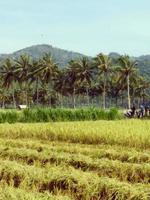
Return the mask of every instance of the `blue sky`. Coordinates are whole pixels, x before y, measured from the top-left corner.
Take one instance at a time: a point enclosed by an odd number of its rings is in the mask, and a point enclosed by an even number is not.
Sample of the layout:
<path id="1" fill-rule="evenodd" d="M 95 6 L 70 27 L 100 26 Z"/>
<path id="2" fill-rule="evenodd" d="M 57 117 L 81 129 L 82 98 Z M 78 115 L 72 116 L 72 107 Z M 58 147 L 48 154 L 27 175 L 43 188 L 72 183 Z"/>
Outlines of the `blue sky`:
<path id="1" fill-rule="evenodd" d="M 124 54 L 128 54 L 136 56 L 143 54 L 150 54 L 150 22 L 149 24 L 150 16 L 150 0 L 0 0 L 0 53 L 9 53 L 31 45 L 40 44 L 51 44 L 57 47 L 71 50 L 93 56 L 101 52 L 107 53 L 112 52 L 118 52 Z"/>

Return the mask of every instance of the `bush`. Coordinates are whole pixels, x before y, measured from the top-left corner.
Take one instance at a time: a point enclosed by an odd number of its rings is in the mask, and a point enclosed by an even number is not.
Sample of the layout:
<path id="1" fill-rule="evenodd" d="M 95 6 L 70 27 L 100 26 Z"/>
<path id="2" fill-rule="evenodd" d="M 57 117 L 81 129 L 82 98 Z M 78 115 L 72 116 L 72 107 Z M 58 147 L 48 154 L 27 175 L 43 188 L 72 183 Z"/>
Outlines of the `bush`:
<path id="1" fill-rule="evenodd" d="M 38 122 L 47 122 L 54 121 L 52 122 L 63 121 L 79 121 L 98 120 L 114 120 L 119 119 L 122 117 L 121 116 L 116 108 L 113 108 L 109 110 L 109 111 L 96 108 L 67 109 L 63 109 L 57 108 L 56 109 L 52 108 L 35 108 L 31 109 L 26 109 L 20 112 L 16 111 L 1 111 L 0 114 L 0 123 L 4 123 L 6 122 L 10 123 L 21 122 L 33 122 L 31 123 Z"/>
<path id="2" fill-rule="evenodd" d="M 119 119 L 120 118 L 119 113 L 117 108 L 111 108 L 109 112 L 108 113 L 108 120 L 112 120 Z"/>
<path id="3" fill-rule="evenodd" d="M 6 122 L 10 123 L 14 123 L 18 121 L 19 120 L 19 116 L 17 112 L 18 111 L 5 111 L 7 112 L 2 111 L 1 113 L 0 111 L 0 123 L 5 123 Z"/>

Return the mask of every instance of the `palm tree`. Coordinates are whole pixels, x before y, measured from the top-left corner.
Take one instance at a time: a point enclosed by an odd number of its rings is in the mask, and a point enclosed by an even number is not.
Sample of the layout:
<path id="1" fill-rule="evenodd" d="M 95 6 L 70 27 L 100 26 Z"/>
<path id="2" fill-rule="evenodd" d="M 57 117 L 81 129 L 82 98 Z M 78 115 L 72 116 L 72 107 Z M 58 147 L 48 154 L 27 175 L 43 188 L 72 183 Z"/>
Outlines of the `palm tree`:
<path id="1" fill-rule="evenodd" d="M 66 70 L 65 80 L 66 86 L 69 90 L 73 97 L 73 106 L 75 109 L 76 105 L 76 92 L 78 87 L 77 78 L 76 68 L 76 64 L 75 60 L 71 60 L 68 64 L 68 66 Z"/>
<path id="2" fill-rule="evenodd" d="M 34 83 L 35 81 L 35 87 L 36 101 L 37 106 L 39 103 L 39 86 L 41 81 L 40 81 L 42 78 L 42 73 L 45 67 L 42 66 L 39 60 L 33 60 L 31 65 L 31 69 L 29 73 L 28 74 L 28 78 L 30 79 L 30 83 Z"/>
<path id="3" fill-rule="evenodd" d="M 63 69 L 59 71 L 58 77 L 55 82 L 54 86 L 54 90 L 56 91 L 58 95 L 58 99 L 61 106 L 62 108 L 63 106 L 63 96 L 69 96 L 70 92 L 71 94 L 70 90 L 71 86 L 70 88 L 70 84 L 68 84 L 68 78 L 66 69 Z"/>
<path id="4" fill-rule="evenodd" d="M 107 83 L 108 73 L 110 72 L 111 60 L 109 57 L 110 56 L 105 55 L 101 53 L 95 58 L 94 59 L 94 65 L 95 65 L 99 72 L 99 76 L 102 75 L 103 77 L 103 107 L 105 110 L 106 106 L 106 89 Z"/>
<path id="5" fill-rule="evenodd" d="M 120 79 L 120 75 L 118 71 L 117 72 L 116 68 L 117 67 L 113 68 L 111 75 L 109 77 L 108 82 L 107 86 L 108 84 L 108 94 L 110 98 L 109 98 L 111 102 L 112 97 L 114 100 L 115 98 L 115 104 L 117 108 L 118 105 L 118 96 L 119 98 L 121 91 L 122 93 L 123 86 L 121 82 L 119 81 Z M 110 105 L 111 107 L 111 104 Z"/>
<path id="6" fill-rule="evenodd" d="M 9 89 L 10 87 L 12 90 L 12 95 L 14 107 L 16 108 L 15 92 L 14 86 L 17 78 L 16 75 L 13 61 L 10 59 L 6 59 L 1 67 L 1 70 L 0 71 L 2 75 L 3 83 L 2 87 Z"/>
<path id="7" fill-rule="evenodd" d="M 2 102 L 1 105 L 2 108 L 5 108 L 5 102 L 8 101 L 9 97 L 8 96 L 8 92 L 4 89 L 6 88 L 1 87 L 0 92 L 0 101 Z"/>
<path id="8" fill-rule="evenodd" d="M 100 99 L 99 96 L 103 94 L 103 82 L 102 81 L 97 79 L 96 81 L 95 78 L 92 82 L 89 93 L 92 99 L 92 104 L 93 106 L 93 101 L 95 97 L 99 97 L 97 98 Z M 98 101 L 99 106 L 101 102 Z M 96 102 L 97 104 L 97 99 Z"/>
<path id="9" fill-rule="evenodd" d="M 121 74 L 121 76 L 120 76 L 122 80 L 126 80 L 127 90 L 128 108 L 129 109 L 131 108 L 131 104 L 130 89 L 130 77 L 136 70 L 136 68 L 135 68 L 137 64 L 137 62 L 131 60 L 130 57 L 125 55 L 126 56 L 122 56 L 119 58 L 119 62 L 121 67 L 119 70 Z"/>
<path id="10" fill-rule="evenodd" d="M 52 90 L 54 86 L 54 82 L 56 79 L 59 73 L 58 65 L 55 63 L 51 55 L 47 54 L 46 53 L 40 61 L 40 62 L 42 69 L 42 80 L 47 84 L 49 93 L 51 94 L 52 92 Z M 51 106 L 51 97 L 50 95 L 49 102 Z"/>
<path id="11" fill-rule="evenodd" d="M 131 83 L 131 89 L 133 100 L 136 96 L 138 99 L 138 105 L 139 107 L 141 102 L 144 103 L 144 101 L 145 97 L 149 97 L 148 90 L 148 89 L 150 85 L 150 84 L 145 78 L 141 76 L 138 76 L 131 79 L 132 80 Z"/>
<path id="12" fill-rule="evenodd" d="M 31 58 L 27 55 L 22 55 L 15 61 L 16 63 L 16 67 L 15 71 L 17 75 L 19 84 L 21 87 L 25 92 L 25 104 L 28 105 L 28 95 L 29 79 L 28 74 L 29 76 L 29 71 L 30 71 L 32 66 L 31 65 Z"/>
<path id="13" fill-rule="evenodd" d="M 85 87 L 87 98 L 87 102 L 89 106 L 89 88 L 90 88 L 93 77 L 93 67 L 92 67 L 90 62 L 89 62 L 88 58 L 84 57 L 80 59 L 75 61 L 74 65 L 76 74 L 76 79 L 77 85 L 80 85 L 80 87 Z"/>

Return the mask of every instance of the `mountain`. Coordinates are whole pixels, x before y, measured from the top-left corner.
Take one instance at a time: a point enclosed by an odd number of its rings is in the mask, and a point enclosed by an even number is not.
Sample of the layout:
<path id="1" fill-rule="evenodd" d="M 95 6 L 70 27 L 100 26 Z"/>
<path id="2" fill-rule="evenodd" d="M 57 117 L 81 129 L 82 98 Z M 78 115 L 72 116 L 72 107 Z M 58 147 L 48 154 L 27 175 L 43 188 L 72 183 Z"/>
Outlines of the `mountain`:
<path id="1" fill-rule="evenodd" d="M 136 57 L 132 57 L 133 60 L 134 58 L 135 62 L 136 60 L 138 64 L 137 67 L 139 70 L 140 74 L 147 78 L 149 81 L 150 79 L 150 55 L 144 55 L 142 56 Z M 113 52 L 108 55 L 113 59 L 118 59 L 120 56 L 121 55 L 115 52 Z"/>
<path id="2" fill-rule="evenodd" d="M 109 55 L 109 57 L 113 58 L 114 59 L 118 59 L 120 56 L 121 55 L 115 52 L 111 52 Z"/>
<path id="3" fill-rule="evenodd" d="M 85 56 L 79 53 L 74 52 L 65 50 L 58 48 L 56 48 L 50 45 L 42 44 L 44 45 L 36 45 L 22 49 L 11 54 L 0 54 L 0 58 L 2 59 L 7 57 L 11 57 L 16 58 L 23 54 L 27 54 L 31 56 L 36 59 L 37 58 L 41 58 L 44 53 L 48 53 L 51 54 L 55 61 L 57 63 L 61 66 L 66 66 L 68 62 L 72 59 L 74 59 L 79 58 Z"/>
<path id="4" fill-rule="evenodd" d="M 141 56 L 136 58 L 136 59 L 138 63 L 138 67 L 140 71 L 140 73 L 144 76 L 149 80 L 150 80 L 150 55 L 144 55 L 146 56 Z"/>
<path id="5" fill-rule="evenodd" d="M 85 55 L 78 53 L 61 49 L 60 48 L 56 48 L 50 45 L 44 44 L 40 45 L 36 45 L 29 47 L 23 49 L 15 52 L 11 54 L 0 54 L 0 59 L 4 59 L 8 57 L 16 58 L 22 54 L 28 54 L 34 58 L 40 58 L 44 53 L 48 53 L 52 55 L 56 63 L 63 67 L 67 65 L 68 62 L 72 59 L 81 58 L 79 57 L 85 56 Z M 138 60 L 138 67 L 141 74 L 142 75 L 146 77 L 150 80 L 150 55 L 143 55 L 145 56 L 133 57 L 137 62 Z M 119 54 L 115 52 L 112 52 L 108 55 L 112 58 L 115 59 L 119 58 L 120 54 Z"/>

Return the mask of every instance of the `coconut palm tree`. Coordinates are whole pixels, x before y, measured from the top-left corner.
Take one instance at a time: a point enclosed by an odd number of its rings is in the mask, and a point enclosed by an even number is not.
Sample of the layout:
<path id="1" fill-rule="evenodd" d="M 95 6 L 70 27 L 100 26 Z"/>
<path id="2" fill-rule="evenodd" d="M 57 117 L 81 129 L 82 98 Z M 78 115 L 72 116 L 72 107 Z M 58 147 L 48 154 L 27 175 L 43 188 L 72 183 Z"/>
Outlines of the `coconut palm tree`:
<path id="1" fill-rule="evenodd" d="M 130 89 L 130 76 L 133 75 L 136 70 L 136 68 L 137 62 L 132 60 L 131 60 L 129 56 L 125 55 L 126 56 L 121 56 L 119 59 L 120 67 L 119 72 L 120 70 L 120 75 L 121 79 L 119 80 L 126 80 L 127 90 L 128 107 L 129 110 L 131 108 L 131 104 Z"/>
<path id="2" fill-rule="evenodd" d="M 46 83 L 48 87 L 49 94 L 51 94 L 52 91 L 54 86 L 54 81 L 56 80 L 59 73 L 58 65 L 55 63 L 51 55 L 47 54 L 45 54 L 40 61 L 40 63 L 42 70 L 42 81 Z M 49 95 L 49 102 L 51 106 L 51 95 Z"/>
<path id="3" fill-rule="evenodd" d="M 63 96 L 67 96 L 67 97 L 71 94 L 72 94 L 70 90 L 71 90 L 71 87 L 69 83 L 68 85 L 68 77 L 67 70 L 65 69 L 63 69 L 59 71 L 58 77 L 55 82 L 54 87 L 54 89 L 57 93 L 58 99 L 61 107 L 63 107 Z"/>
<path id="4" fill-rule="evenodd" d="M 98 70 L 99 76 L 102 75 L 103 77 L 103 107 L 105 110 L 106 106 L 106 90 L 107 84 L 108 74 L 111 70 L 110 71 L 111 63 L 111 58 L 108 58 L 110 57 L 101 53 L 95 58 L 94 59 L 94 64 L 95 66 Z"/>
<path id="5" fill-rule="evenodd" d="M 89 60 L 87 59 L 89 58 L 84 57 L 80 59 L 75 61 L 74 63 L 74 67 L 76 75 L 76 81 L 77 85 L 80 85 L 80 87 L 85 87 L 87 98 L 87 103 L 89 106 L 89 91 L 93 77 L 93 68 Z"/>
<path id="6" fill-rule="evenodd" d="M 134 78 L 131 77 L 131 90 L 132 98 L 135 99 L 133 98 L 138 98 L 138 105 L 139 107 L 141 102 L 144 103 L 145 97 L 149 97 L 148 90 L 148 89 L 150 85 L 149 81 L 147 81 L 144 77 L 140 76 L 138 76 Z"/>
<path id="7" fill-rule="evenodd" d="M 66 87 L 68 88 L 70 93 L 73 97 L 73 106 L 75 109 L 76 105 L 76 94 L 78 86 L 77 77 L 76 68 L 76 64 L 75 60 L 71 60 L 68 64 L 68 66 L 66 70 L 65 81 Z"/>
<path id="8" fill-rule="evenodd" d="M 28 91 L 29 83 L 29 79 L 28 74 L 29 76 L 29 71 L 30 71 L 32 66 L 31 65 L 31 59 L 29 55 L 22 55 L 17 59 L 15 61 L 16 65 L 15 66 L 16 70 L 15 68 L 15 72 L 17 75 L 17 79 L 19 84 L 21 88 L 25 93 L 25 104 L 28 105 Z"/>
<path id="9" fill-rule="evenodd" d="M 109 77 L 108 82 L 108 94 L 110 98 L 111 101 L 112 98 L 115 99 L 115 104 L 117 108 L 118 105 L 118 100 L 121 93 L 123 89 L 123 85 L 122 84 L 119 80 L 120 80 L 120 74 L 116 69 L 115 67 L 112 71 L 112 72 Z M 111 107 L 111 104 L 110 105 Z"/>
<path id="10" fill-rule="evenodd" d="M 33 60 L 31 66 L 31 68 L 28 74 L 28 78 L 29 78 L 31 84 L 34 83 L 35 83 L 35 87 L 36 101 L 37 106 L 39 103 L 39 89 L 41 82 L 43 70 L 45 69 L 44 65 L 43 67 L 39 60 Z"/>
<path id="11" fill-rule="evenodd" d="M 11 88 L 12 92 L 13 104 L 16 109 L 15 91 L 15 87 L 14 89 L 16 81 L 16 79 L 17 79 L 15 71 L 14 63 L 11 59 L 7 58 L 9 59 L 6 59 L 3 63 L 1 67 L 0 72 L 2 76 L 3 83 L 2 86 L 3 87 L 7 89 Z"/>

